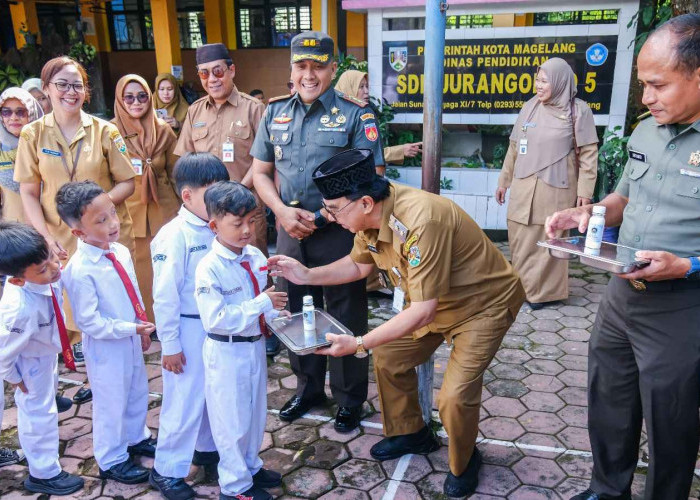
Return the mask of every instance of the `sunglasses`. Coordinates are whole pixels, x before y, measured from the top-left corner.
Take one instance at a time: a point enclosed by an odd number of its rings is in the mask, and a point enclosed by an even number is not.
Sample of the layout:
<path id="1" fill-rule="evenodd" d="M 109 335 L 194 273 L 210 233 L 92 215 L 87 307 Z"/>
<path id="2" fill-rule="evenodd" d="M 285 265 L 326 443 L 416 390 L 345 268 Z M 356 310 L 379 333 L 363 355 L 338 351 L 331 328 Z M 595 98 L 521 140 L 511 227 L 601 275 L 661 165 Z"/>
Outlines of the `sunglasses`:
<path id="1" fill-rule="evenodd" d="M 18 118 L 23 119 L 28 116 L 28 111 L 24 108 L 19 108 L 13 109 L 6 107 L 2 107 L 0 110 L 0 115 L 4 118 L 10 118 L 14 113 Z"/>
<path id="2" fill-rule="evenodd" d="M 150 97 L 148 93 L 144 92 L 140 92 L 135 95 L 131 94 L 124 95 L 123 98 L 124 103 L 128 105 L 132 105 L 137 99 L 138 102 L 143 104 L 149 101 Z"/>
<path id="3" fill-rule="evenodd" d="M 198 69 L 197 73 L 202 80 L 208 80 L 210 73 L 214 75 L 214 77 L 218 78 L 222 78 L 228 69 L 227 67 L 216 66 L 210 70 L 206 69 Z"/>
<path id="4" fill-rule="evenodd" d="M 55 86 L 58 91 L 63 92 L 67 92 L 71 88 L 78 93 L 82 93 L 86 90 L 84 84 L 80 83 L 70 83 L 62 81 L 56 82 L 48 82 Z"/>

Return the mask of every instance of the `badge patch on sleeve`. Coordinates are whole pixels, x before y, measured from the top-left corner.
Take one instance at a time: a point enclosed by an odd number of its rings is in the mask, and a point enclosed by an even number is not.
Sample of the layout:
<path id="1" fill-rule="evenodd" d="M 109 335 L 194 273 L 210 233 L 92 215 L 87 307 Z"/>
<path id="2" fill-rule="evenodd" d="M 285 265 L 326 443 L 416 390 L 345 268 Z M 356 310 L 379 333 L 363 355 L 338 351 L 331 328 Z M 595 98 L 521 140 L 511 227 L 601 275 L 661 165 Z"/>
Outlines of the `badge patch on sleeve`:
<path id="1" fill-rule="evenodd" d="M 364 130 L 366 138 L 371 141 L 374 142 L 378 139 L 378 132 L 377 127 L 375 123 L 368 123 L 364 125 Z"/>
<path id="2" fill-rule="evenodd" d="M 365 121 L 369 119 L 375 119 L 375 115 L 372 113 L 365 113 L 360 116 L 361 121 Z"/>
<path id="3" fill-rule="evenodd" d="M 121 135 L 117 133 L 117 134 L 114 135 L 112 139 L 114 143 L 117 148 L 122 154 L 126 154 L 127 152 L 127 148 L 125 144 L 124 140 Z"/>
<path id="4" fill-rule="evenodd" d="M 421 255 L 418 246 L 414 244 L 414 245 L 410 247 L 407 258 L 410 266 L 412 267 L 416 267 L 420 264 L 421 260 Z"/>

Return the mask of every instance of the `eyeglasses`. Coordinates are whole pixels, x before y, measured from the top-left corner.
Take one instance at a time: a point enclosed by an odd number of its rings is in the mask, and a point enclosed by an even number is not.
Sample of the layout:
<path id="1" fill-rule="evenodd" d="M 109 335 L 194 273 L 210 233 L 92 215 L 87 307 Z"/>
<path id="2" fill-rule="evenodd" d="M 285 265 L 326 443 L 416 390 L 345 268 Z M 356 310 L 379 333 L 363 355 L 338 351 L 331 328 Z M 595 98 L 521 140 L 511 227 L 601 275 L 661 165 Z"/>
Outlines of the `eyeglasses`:
<path id="1" fill-rule="evenodd" d="M 333 210 L 328 207 L 323 200 L 322 202 L 321 202 L 324 209 L 328 212 L 330 216 L 337 220 L 338 216 L 338 214 L 350 205 L 354 203 L 359 200 L 353 200 L 348 203 L 339 209 L 337 210 Z"/>
<path id="2" fill-rule="evenodd" d="M 58 91 L 63 92 L 67 92 L 71 88 L 77 93 L 82 93 L 86 90 L 84 84 L 80 83 L 70 83 L 62 81 L 56 82 L 48 82 L 55 86 Z"/>
<path id="3" fill-rule="evenodd" d="M 222 78 L 229 68 L 220 66 L 216 66 L 210 70 L 206 69 L 198 69 L 197 73 L 202 80 L 206 80 L 209 78 L 210 72 L 217 78 Z"/>
<path id="4" fill-rule="evenodd" d="M 28 112 L 26 108 L 18 108 L 12 109 L 8 107 L 2 107 L 0 110 L 0 115 L 4 118 L 10 118 L 14 113 L 18 118 L 23 119 L 28 116 Z"/>
<path id="5" fill-rule="evenodd" d="M 135 95 L 131 94 L 127 94 L 123 96 L 123 100 L 126 105 L 132 105 L 137 99 L 138 102 L 143 104 L 149 101 L 150 97 L 148 93 L 144 92 L 140 92 Z"/>

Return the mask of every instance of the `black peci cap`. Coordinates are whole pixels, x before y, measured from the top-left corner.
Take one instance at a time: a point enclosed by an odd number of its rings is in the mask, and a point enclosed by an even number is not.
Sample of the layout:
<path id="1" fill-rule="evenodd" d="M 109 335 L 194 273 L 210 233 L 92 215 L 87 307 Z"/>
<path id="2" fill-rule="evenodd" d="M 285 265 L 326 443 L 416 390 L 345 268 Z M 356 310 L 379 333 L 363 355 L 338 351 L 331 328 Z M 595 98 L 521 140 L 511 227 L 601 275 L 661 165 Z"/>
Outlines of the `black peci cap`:
<path id="1" fill-rule="evenodd" d="M 358 192 L 361 188 L 370 185 L 377 177 L 372 150 L 364 149 L 350 149 L 337 154 L 325 161 L 314 170 L 312 178 L 324 199 L 332 200 Z"/>
<path id="2" fill-rule="evenodd" d="M 291 64 L 305 60 L 311 60 L 325 65 L 333 61 L 334 49 L 334 40 L 324 32 L 310 31 L 298 34 L 291 40 Z"/>
<path id="3" fill-rule="evenodd" d="M 219 60 L 230 60 L 231 58 L 229 51 L 223 43 L 214 43 L 201 46 L 196 49 L 196 63 L 197 65 Z"/>

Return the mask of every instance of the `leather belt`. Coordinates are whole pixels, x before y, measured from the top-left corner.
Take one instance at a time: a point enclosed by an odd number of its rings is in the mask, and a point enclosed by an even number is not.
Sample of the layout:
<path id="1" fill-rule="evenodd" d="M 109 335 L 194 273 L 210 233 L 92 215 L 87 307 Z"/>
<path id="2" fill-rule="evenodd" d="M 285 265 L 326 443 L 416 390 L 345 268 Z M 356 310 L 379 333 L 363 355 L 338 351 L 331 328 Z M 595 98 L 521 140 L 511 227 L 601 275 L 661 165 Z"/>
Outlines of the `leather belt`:
<path id="1" fill-rule="evenodd" d="M 211 333 L 207 333 L 208 337 L 215 341 L 227 343 L 233 343 L 248 342 L 250 343 L 255 342 L 262 338 L 262 335 L 250 336 L 238 336 L 220 335 Z"/>
<path id="2" fill-rule="evenodd" d="M 201 319 L 200 315 L 198 314 L 180 314 L 180 317 L 184 318 L 193 319 Z"/>
<path id="3" fill-rule="evenodd" d="M 628 282 L 632 288 L 639 292 L 665 292 L 691 290 L 695 290 L 700 289 L 700 280 L 676 279 L 674 280 L 669 280 L 650 282 L 642 280 L 628 280 Z"/>

